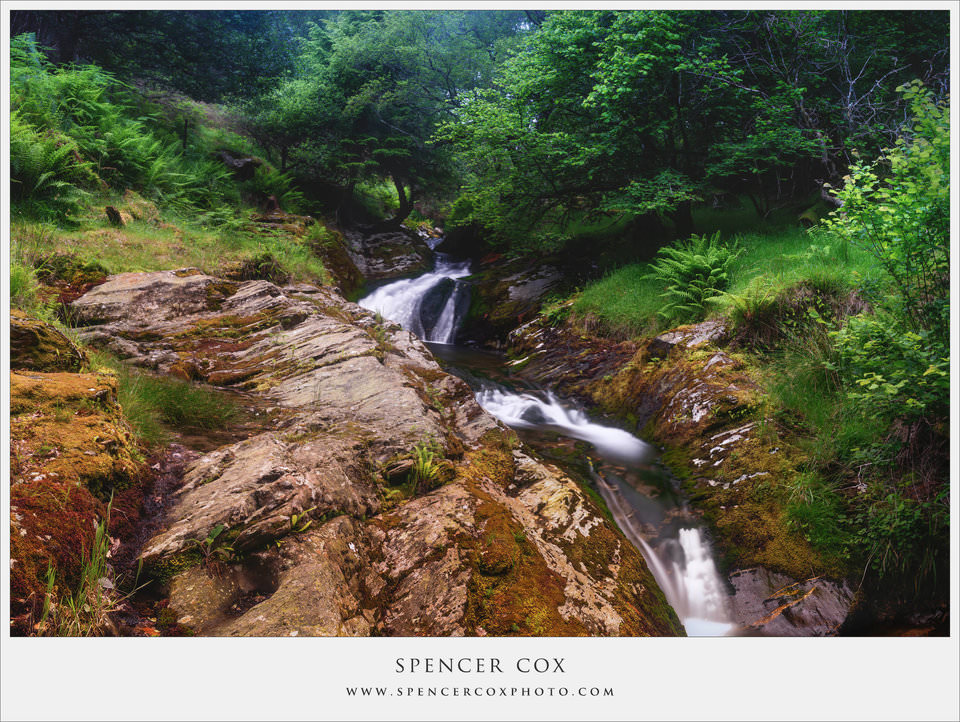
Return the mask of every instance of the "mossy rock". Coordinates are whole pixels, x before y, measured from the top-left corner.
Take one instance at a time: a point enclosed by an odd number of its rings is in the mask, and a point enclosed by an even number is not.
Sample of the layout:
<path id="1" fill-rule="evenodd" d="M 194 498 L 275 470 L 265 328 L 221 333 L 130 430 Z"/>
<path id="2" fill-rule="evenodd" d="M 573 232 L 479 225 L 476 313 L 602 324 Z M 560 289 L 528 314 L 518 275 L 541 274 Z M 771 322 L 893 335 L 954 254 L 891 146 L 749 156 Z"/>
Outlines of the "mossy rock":
<path id="1" fill-rule="evenodd" d="M 143 221 L 153 223 L 159 222 L 160 216 L 157 206 L 152 202 L 145 199 L 137 193 L 131 190 L 127 190 L 123 196 L 123 209 L 135 220 Z"/>
<path id="2" fill-rule="evenodd" d="M 15 308 L 11 313 L 11 337 L 10 342 L 11 368 L 50 372 L 57 371 L 79 371 L 87 362 L 86 354 L 67 337 L 48 323 L 28 316 Z"/>
<path id="3" fill-rule="evenodd" d="M 71 253 L 62 253 L 56 252 L 42 258 L 37 265 L 36 273 L 38 278 L 42 281 L 49 284 L 55 281 L 63 281 L 70 285 L 82 285 L 102 282 L 110 272 L 103 265 L 95 261 L 85 260 Z"/>
<path id="4" fill-rule="evenodd" d="M 40 476 L 80 485 L 105 501 L 112 492 L 129 486 L 145 472 L 142 457 L 130 429 L 124 420 L 117 399 L 117 377 L 106 374 L 43 373 L 13 372 L 10 376 L 11 443 L 14 450 L 13 479 L 29 479 Z"/>

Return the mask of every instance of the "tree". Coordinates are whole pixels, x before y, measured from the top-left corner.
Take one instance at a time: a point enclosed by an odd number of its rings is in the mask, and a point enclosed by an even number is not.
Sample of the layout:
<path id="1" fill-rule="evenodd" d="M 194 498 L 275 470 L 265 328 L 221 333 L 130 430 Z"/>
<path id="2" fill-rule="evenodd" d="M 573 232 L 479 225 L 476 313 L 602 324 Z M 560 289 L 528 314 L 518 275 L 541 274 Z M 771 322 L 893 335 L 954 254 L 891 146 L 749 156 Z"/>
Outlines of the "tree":
<path id="1" fill-rule="evenodd" d="M 313 173 L 326 173 L 350 187 L 362 178 L 389 178 L 397 191 L 398 211 L 389 224 L 399 224 L 412 210 L 415 196 L 430 191 L 439 192 L 452 181 L 447 149 L 428 143 L 439 121 L 459 105 L 463 93 L 487 81 L 509 37 L 516 32 L 518 13 L 437 12 L 407 11 L 389 13 L 348 11 L 311 28 L 298 59 L 298 73 L 258 101 L 257 123 L 262 136 L 272 136 L 285 158 L 287 149 L 303 149 L 297 161 L 314 163 Z"/>
<path id="2" fill-rule="evenodd" d="M 903 109 L 892 90 L 907 72 L 926 62 L 925 74 L 942 84 L 947 35 L 934 27 L 945 15 L 833 11 L 669 12 L 645 11 L 566 11 L 553 13 L 531 34 L 523 49 L 503 66 L 494 89 L 472 96 L 442 128 L 438 140 L 451 144 L 468 172 L 461 203 L 466 220 L 481 222 L 510 243 L 532 238 L 538 244 L 563 242 L 570 219 L 583 214 L 657 213 L 671 218 L 680 237 L 692 231 L 691 204 L 716 192 L 747 194 L 762 217 L 781 205 L 817 191 L 824 181 L 838 181 L 857 151 L 874 152 L 898 130 Z"/>

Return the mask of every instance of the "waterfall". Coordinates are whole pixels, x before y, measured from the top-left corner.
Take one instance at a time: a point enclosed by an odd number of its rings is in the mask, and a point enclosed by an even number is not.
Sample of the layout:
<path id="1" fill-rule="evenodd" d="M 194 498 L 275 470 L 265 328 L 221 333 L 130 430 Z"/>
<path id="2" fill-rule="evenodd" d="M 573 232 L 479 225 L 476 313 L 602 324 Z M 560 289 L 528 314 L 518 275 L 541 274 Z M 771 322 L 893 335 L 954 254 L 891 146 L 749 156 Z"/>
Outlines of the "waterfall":
<path id="1" fill-rule="evenodd" d="M 515 394 L 492 386 L 479 391 L 476 396 L 478 403 L 489 412 L 510 426 L 521 428 L 549 428 L 570 437 L 591 443 L 600 453 L 620 463 L 641 463 L 653 457 L 655 452 L 651 446 L 626 431 L 593 423 L 583 411 L 566 407 L 552 394 L 548 393 L 546 402 L 530 394 Z"/>
<path id="2" fill-rule="evenodd" d="M 469 285 L 458 280 L 470 274 L 470 262 L 455 262 L 445 254 L 437 253 L 434 270 L 412 279 L 402 279 L 382 286 L 358 301 L 359 305 L 379 313 L 385 318 L 398 323 L 425 341 L 452 345 L 460 321 L 466 313 L 469 302 Z"/>
<path id="3" fill-rule="evenodd" d="M 727 594 L 712 559 L 710 547 L 699 528 L 692 524 L 680 527 L 674 535 L 668 533 L 652 543 L 648 540 L 637 512 L 617 480 L 594 471 L 592 479 L 624 534 L 641 551 L 656 581 L 677 613 L 689 636 L 721 636 L 735 629 L 727 608 Z M 582 411 L 566 407 L 550 393 L 545 401 L 530 394 L 518 394 L 487 385 L 476 393 L 477 402 L 490 413 L 512 427 L 553 431 L 591 443 L 605 459 L 621 464 L 641 464 L 655 456 L 652 447 L 626 431 L 593 423 Z"/>

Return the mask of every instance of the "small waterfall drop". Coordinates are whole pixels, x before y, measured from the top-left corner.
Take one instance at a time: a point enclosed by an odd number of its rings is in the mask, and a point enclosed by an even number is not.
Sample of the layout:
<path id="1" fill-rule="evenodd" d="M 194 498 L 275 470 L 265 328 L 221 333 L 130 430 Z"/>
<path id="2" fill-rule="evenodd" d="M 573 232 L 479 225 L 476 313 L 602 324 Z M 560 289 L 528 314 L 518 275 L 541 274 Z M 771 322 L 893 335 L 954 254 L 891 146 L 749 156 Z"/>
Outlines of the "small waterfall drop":
<path id="1" fill-rule="evenodd" d="M 650 459 L 655 455 L 651 446 L 626 431 L 593 423 L 584 412 L 563 406 L 553 394 L 547 392 L 547 402 L 529 394 L 517 394 L 492 387 L 480 390 L 476 395 L 478 403 L 490 413 L 511 427 L 552 429 L 567 436 L 590 443 L 607 457 L 621 463 L 641 463 Z"/>
<path id="2" fill-rule="evenodd" d="M 673 532 L 667 532 L 651 543 L 635 508 L 628 499 L 627 489 L 621 488 L 624 482 L 593 470 L 592 475 L 596 486 L 625 535 L 643 554 L 653 575 L 690 636 L 722 636 L 735 628 L 730 619 L 723 583 L 713 562 L 709 545 L 699 529 L 693 523 L 684 523 Z M 519 394 L 486 385 L 476 393 L 477 403 L 512 428 L 548 430 L 591 443 L 600 455 L 617 464 L 643 464 L 656 456 L 653 447 L 623 430 L 594 423 L 582 411 L 566 407 L 551 393 L 545 401 L 530 394 Z"/>
<path id="3" fill-rule="evenodd" d="M 456 262 L 444 253 L 435 253 L 435 269 L 415 278 L 397 280 L 380 287 L 358 301 L 359 305 L 379 313 L 385 318 L 400 324 L 423 340 L 441 344 L 453 344 L 460 321 L 465 315 L 469 304 L 469 285 L 457 279 L 470 275 L 470 261 Z M 431 249 L 438 243 L 437 239 L 431 245 Z"/>

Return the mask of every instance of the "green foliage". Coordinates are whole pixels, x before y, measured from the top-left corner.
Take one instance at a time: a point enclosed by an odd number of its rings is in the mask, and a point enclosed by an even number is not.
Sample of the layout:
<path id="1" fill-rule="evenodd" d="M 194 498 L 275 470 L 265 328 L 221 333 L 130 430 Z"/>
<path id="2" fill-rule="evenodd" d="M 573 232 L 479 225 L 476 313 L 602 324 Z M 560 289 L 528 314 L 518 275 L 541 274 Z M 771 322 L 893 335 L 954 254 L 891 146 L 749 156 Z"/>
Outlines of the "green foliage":
<path id="1" fill-rule="evenodd" d="M 199 553 L 204 567 L 211 570 L 216 570 L 221 563 L 228 563 L 236 559 L 236 552 L 233 546 L 225 543 L 222 535 L 226 528 L 224 524 L 217 524 L 204 539 L 191 539 L 187 540 Z"/>
<path id="2" fill-rule="evenodd" d="M 294 178 L 288 173 L 284 173 L 266 165 L 262 165 L 256 168 L 253 178 L 243 184 L 244 189 L 259 198 L 276 197 L 280 207 L 285 211 L 295 213 L 301 210 L 305 204 L 304 194 L 296 188 Z"/>
<path id="3" fill-rule="evenodd" d="M 86 195 L 80 186 L 89 185 L 93 177 L 89 164 L 79 159 L 77 144 L 66 135 L 53 131 L 43 133 L 25 121 L 15 109 L 11 114 L 10 144 L 11 201 L 23 214 L 43 218 L 67 218 L 78 211 L 82 200 Z"/>
<path id="4" fill-rule="evenodd" d="M 946 102 L 938 103 L 918 81 L 898 88 L 908 102 L 912 117 L 893 147 L 878 162 L 853 165 L 844 187 L 835 193 L 843 205 L 842 212 L 835 212 L 826 224 L 838 236 L 866 249 L 875 256 L 895 286 L 898 294 L 893 309 L 915 330 L 928 329 L 946 340 L 949 275 L 949 109 Z"/>
<path id="5" fill-rule="evenodd" d="M 11 40 L 11 160 L 14 210 L 29 216 L 65 219 L 76 212 L 85 192 L 112 187 L 141 189 L 148 196 L 187 208 L 212 206 L 225 196 L 231 175 L 228 169 L 207 157 L 205 149 L 182 150 L 174 128 L 164 126 L 160 113 L 112 75 L 93 65 L 51 66 L 30 35 L 21 35 Z"/>
<path id="6" fill-rule="evenodd" d="M 415 489 L 431 489 L 438 477 L 439 471 L 436 461 L 436 444 L 427 442 L 420 442 L 415 445 L 413 450 L 414 464 L 410 473 L 410 479 Z"/>
<path id="7" fill-rule="evenodd" d="M 894 572 L 911 577 L 917 587 L 931 578 L 936 579 L 938 571 L 946 561 L 949 548 L 949 504 L 946 487 L 933 498 L 925 501 L 912 498 L 900 489 L 881 489 L 873 492 L 874 497 L 863 500 L 856 512 L 854 541 L 867 550 L 868 563 L 872 571 L 881 577 Z"/>
<path id="8" fill-rule="evenodd" d="M 899 416 L 947 416 L 949 386 L 949 135 L 947 103 L 936 103 L 918 82 L 899 88 L 909 101 L 914 115 L 893 148 L 878 162 L 853 167 L 846 185 L 835 194 L 843 203 L 843 210 L 826 223 L 839 237 L 868 250 L 878 260 L 895 292 L 875 297 L 878 313 L 855 316 L 835 335 L 844 374 L 853 382 L 849 393 L 869 415 L 890 419 Z"/>
<path id="9" fill-rule="evenodd" d="M 863 413 L 871 417 L 888 420 L 898 417 L 932 416 L 947 418 L 950 385 L 949 350 L 934 333 L 925 329 L 917 332 L 904 329 L 901 319 L 886 311 L 873 314 L 861 314 L 850 318 L 844 327 L 834 333 L 840 360 L 837 366 L 847 378 L 853 380 L 847 393 Z"/>
<path id="10" fill-rule="evenodd" d="M 742 252 L 736 241 L 728 245 L 720 243 L 720 233 L 716 233 L 712 236 L 693 236 L 688 242 L 675 246 L 666 246 L 659 251 L 647 277 L 663 288 L 664 304 L 657 314 L 669 323 L 680 322 L 690 322 L 700 320 L 706 311 L 708 301 L 728 287 L 730 282 L 730 270 L 734 262 Z"/>
<path id="11" fill-rule="evenodd" d="M 849 538 L 845 525 L 846 519 L 843 501 L 833 485 L 816 473 L 806 472 L 798 475 L 789 482 L 785 512 L 788 522 L 819 550 L 835 557 L 846 557 L 849 553 Z"/>
<path id="12" fill-rule="evenodd" d="M 291 514 L 290 521 L 290 528 L 292 533 L 302 533 L 309 529 L 313 520 L 309 518 L 309 514 L 316 509 L 316 505 L 300 512 Z"/>

